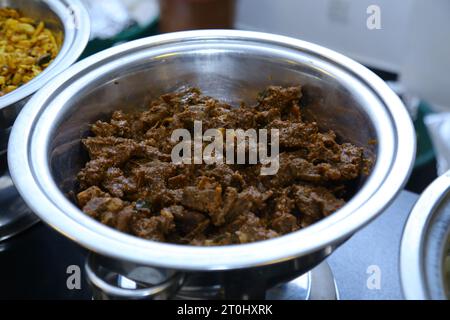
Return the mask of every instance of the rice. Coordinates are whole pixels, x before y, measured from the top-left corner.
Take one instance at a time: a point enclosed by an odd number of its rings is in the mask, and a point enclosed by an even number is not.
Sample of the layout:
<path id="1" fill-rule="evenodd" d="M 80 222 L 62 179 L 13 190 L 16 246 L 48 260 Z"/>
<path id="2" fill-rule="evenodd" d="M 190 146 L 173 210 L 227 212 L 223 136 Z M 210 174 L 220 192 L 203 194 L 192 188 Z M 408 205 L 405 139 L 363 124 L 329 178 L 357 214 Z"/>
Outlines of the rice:
<path id="1" fill-rule="evenodd" d="M 62 37 L 62 33 L 56 34 L 48 29 L 43 21 L 37 21 L 31 18 L 24 16 L 15 9 L 7 8 L 0 8 L 0 97 L 12 91 L 31 80 L 40 73 L 53 61 L 61 47 Z"/>

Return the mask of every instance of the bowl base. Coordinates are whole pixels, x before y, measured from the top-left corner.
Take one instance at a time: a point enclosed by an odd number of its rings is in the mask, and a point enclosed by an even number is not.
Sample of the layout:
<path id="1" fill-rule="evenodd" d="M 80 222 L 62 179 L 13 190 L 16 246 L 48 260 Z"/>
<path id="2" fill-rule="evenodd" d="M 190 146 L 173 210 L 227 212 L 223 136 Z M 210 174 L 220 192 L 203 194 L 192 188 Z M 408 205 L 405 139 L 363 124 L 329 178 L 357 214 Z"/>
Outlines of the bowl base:
<path id="1" fill-rule="evenodd" d="M 164 288 L 164 290 L 155 290 L 156 294 L 141 295 L 146 290 L 151 290 L 152 286 L 146 284 L 158 274 L 158 269 L 140 266 L 131 272 L 132 276 L 128 277 L 110 270 L 103 270 L 99 278 L 97 273 L 92 271 L 92 255 L 87 264 L 89 282 L 93 291 L 93 300 L 123 299 L 161 299 L 190 300 L 227 300 L 226 286 L 216 283 L 215 278 L 220 274 L 212 272 L 209 277 L 199 273 L 192 273 L 186 277 L 171 277 L 165 281 L 171 285 L 157 285 Z M 258 295 L 261 299 L 272 300 L 339 300 L 339 292 L 332 271 L 327 262 L 325 260 L 310 271 L 290 281 L 275 286 Z M 256 298 L 254 297 L 246 296 L 245 292 L 253 292 L 249 289 L 241 287 L 242 292 L 241 299 L 246 300 Z M 105 285 L 104 279 L 110 284 Z M 169 291 L 176 292 L 174 296 Z M 98 286 L 99 282 L 104 284 Z M 176 281 L 180 286 L 176 285 Z"/>

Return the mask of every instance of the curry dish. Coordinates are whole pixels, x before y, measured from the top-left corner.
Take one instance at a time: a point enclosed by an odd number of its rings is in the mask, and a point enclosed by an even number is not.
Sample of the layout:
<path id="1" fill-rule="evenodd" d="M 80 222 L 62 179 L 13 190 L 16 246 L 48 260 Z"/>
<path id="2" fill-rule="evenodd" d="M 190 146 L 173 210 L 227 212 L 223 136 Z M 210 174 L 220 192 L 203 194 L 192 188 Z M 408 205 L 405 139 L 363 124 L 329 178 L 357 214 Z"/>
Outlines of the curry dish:
<path id="1" fill-rule="evenodd" d="M 46 27 L 44 21 L 37 21 L 29 17 L 22 15 L 19 11 L 9 8 L 0 8 L 0 97 L 16 89 L 38 75 L 51 63 L 58 53 L 61 46 L 61 34 L 54 33 Z"/>
<path id="2" fill-rule="evenodd" d="M 301 87 L 282 87 L 270 86 L 260 93 L 254 105 L 234 107 L 203 94 L 196 88 L 185 88 L 173 93 L 166 94 L 151 102 L 145 111 L 128 113 L 116 110 L 108 121 L 98 121 L 91 126 L 91 136 L 81 140 L 90 158 L 78 175 L 79 191 L 76 198 L 79 206 L 84 212 L 102 223 L 127 233 L 146 239 L 180 244 L 203 245 L 221 245 L 245 243 L 273 238 L 301 229 L 331 214 L 344 205 L 355 191 L 355 186 L 365 172 L 365 159 L 363 149 L 349 143 L 340 143 L 333 131 L 321 132 L 317 123 L 302 118 Z M 175 143 L 170 139 L 174 129 L 181 128 L 192 130 L 194 120 L 202 120 L 204 131 L 210 128 L 235 129 L 279 129 L 279 169 L 276 175 L 260 175 L 261 164 L 176 164 L 171 161 L 171 152 Z"/>

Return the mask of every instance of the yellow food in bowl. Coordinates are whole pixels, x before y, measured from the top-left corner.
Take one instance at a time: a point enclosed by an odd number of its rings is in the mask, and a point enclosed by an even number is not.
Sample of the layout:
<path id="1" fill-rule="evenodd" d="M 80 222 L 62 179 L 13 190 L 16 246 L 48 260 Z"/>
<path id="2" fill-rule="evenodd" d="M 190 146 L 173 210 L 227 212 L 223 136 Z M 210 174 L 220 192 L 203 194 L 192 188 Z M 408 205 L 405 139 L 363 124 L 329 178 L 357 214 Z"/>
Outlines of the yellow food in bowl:
<path id="1" fill-rule="evenodd" d="M 12 91 L 31 80 L 43 71 L 55 58 L 61 48 L 62 34 L 56 34 L 46 27 L 44 21 L 37 21 L 29 17 L 24 16 L 15 9 L 7 8 L 0 8 L 0 97 Z"/>

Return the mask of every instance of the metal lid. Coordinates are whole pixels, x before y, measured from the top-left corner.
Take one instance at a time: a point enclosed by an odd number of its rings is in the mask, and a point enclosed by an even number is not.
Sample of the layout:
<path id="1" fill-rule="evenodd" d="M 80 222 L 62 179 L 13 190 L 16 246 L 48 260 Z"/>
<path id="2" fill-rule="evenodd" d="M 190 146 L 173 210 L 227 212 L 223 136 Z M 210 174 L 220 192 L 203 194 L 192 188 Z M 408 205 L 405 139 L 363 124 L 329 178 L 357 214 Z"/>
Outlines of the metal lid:
<path id="1" fill-rule="evenodd" d="M 449 285 L 446 279 L 447 275 L 445 263 L 449 251 L 450 219 L 450 170 L 433 182 L 422 194 L 414 206 L 407 221 L 402 238 L 400 256 L 400 268 L 402 288 L 406 299 L 448 299 Z"/>

